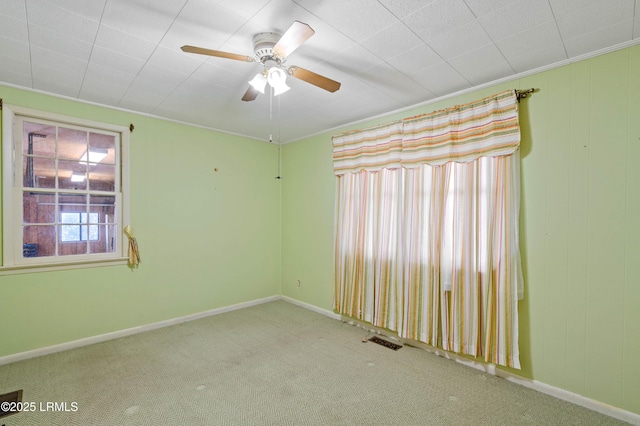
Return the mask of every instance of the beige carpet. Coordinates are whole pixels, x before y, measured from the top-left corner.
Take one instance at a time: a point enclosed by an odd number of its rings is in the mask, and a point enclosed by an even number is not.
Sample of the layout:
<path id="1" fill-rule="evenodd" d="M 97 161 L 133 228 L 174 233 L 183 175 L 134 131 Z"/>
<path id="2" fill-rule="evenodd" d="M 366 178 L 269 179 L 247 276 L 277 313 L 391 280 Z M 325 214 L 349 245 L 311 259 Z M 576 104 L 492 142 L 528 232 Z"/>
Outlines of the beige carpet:
<path id="1" fill-rule="evenodd" d="M 0 419 L 0 425 L 386 425 L 616 425 L 625 423 L 442 358 L 419 349 L 408 347 L 395 351 L 373 343 L 362 343 L 363 330 L 282 301 L 278 301 L 107 342 L 7 365 L 0 367 L 0 394 L 24 388 L 23 401 L 41 403 L 52 402 L 78 403 L 76 412 L 23 412 Z"/>

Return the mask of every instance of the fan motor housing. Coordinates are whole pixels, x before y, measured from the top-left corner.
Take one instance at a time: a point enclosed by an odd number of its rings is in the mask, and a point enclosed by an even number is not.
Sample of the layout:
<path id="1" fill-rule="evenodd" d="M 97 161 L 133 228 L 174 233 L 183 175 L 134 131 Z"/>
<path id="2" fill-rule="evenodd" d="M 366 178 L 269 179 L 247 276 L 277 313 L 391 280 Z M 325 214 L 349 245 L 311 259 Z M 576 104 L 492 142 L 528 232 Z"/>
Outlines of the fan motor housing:
<path id="1" fill-rule="evenodd" d="M 273 53 L 273 48 L 280 39 L 281 35 L 277 33 L 269 32 L 265 32 L 263 33 L 259 33 L 253 36 L 254 55 L 257 60 L 264 63 L 268 59 L 275 60 Z"/>

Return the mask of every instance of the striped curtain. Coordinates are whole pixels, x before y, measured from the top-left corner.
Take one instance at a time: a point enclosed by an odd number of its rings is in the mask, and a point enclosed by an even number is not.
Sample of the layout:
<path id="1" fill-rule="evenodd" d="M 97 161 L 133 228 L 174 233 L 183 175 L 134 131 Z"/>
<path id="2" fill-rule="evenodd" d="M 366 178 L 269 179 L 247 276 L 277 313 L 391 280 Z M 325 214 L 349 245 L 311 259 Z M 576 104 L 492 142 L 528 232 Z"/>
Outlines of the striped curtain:
<path id="1" fill-rule="evenodd" d="M 400 121 L 357 133 L 346 134 L 334 139 L 334 165 L 337 175 L 336 198 L 336 233 L 334 307 L 340 313 L 392 330 L 397 330 L 399 302 L 397 296 L 400 286 L 400 224 L 402 204 L 398 196 L 402 191 L 402 172 L 399 161 L 402 138 L 401 133 L 402 125 Z"/>
<path id="2" fill-rule="evenodd" d="M 447 163 L 440 166 L 425 165 L 405 170 L 403 237 L 402 321 L 397 330 L 400 336 L 419 341 L 454 352 L 484 358 L 486 362 L 520 368 L 518 350 L 518 296 L 524 292 L 518 243 L 519 191 L 519 150 L 509 156 L 484 157 L 465 163 Z"/>
<path id="3" fill-rule="evenodd" d="M 401 258 L 399 250 L 401 234 L 400 222 L 402 205 L 397 196 L 401 191 L 402 173 L 400 169 L 384 169 L 376 172 L 361 171 L 338 176 L 337 191 L 338 202 L 337 207 L 336 234 L 341 236 L 336 242 L 335 261 L 335 297 L 336 309 L 343 314 L 371 323 L 377 326 L 393 330 L 397 329 L 399 301 L 397 297 L 401 282 Z"/>
<path id="4" fill-rule="evenodd" d="M 483 358 L 487 362 L 519 369 L 517 300 L 523 293 L 518 236 L 520 174 L 519 169 L 519 131 L 515 93 L 508 91 L 472 103 L 364 131 L 334 136 L 334 161 L 337 178 L 335 277 L 334 308 L 340 313 L 395 331 L 402 337 L 419 341 L 457 353 Z M 397 134 L 402 135 L 399 150 Z"/>

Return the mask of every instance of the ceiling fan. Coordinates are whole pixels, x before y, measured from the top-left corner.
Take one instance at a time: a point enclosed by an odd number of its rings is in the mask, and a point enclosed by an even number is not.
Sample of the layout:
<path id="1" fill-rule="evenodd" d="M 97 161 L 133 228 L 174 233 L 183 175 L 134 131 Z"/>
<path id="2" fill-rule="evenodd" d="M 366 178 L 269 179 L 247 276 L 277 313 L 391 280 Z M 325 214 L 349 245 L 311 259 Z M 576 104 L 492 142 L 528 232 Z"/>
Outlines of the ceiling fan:
<path id="1" fill-rule="evenodd" d="M 254 57 L 246 56 L 238 54 L 186 45 L 181 47 L 184 52 L 200 54 L 217 57 L 248 62 L 260 62 L 264 68 L 249 82 L 250 86 L 242 98 L 243 101 L 254 101 L 259 93 L 263 93 L 267 83 L 274 89 L 274 95 L 278 95 L 290 89 L 286 84 L 286 76 L 289 75 L 330 92 L 335 92 L 340 88 L 341 83 L 303 68 L 294 65 L 288 66 L 284 65 L 286 58 L 316 32 L 309 25 L 296 20 L 283 35 L 271 32 L 259 33 L 253 37 Z"/>

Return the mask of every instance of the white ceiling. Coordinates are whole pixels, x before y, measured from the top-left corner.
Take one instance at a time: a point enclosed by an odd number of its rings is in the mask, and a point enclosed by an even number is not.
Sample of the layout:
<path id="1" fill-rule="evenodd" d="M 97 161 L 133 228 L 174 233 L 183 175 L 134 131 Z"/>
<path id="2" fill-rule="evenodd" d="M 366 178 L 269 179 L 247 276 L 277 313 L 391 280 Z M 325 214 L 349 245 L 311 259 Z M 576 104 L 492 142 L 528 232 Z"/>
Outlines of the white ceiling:
<path id="1" fill-rule="evenodd" d="M 284 143 L 369 117 L 402 109 L 497 80 L 512 78 L 535 69 L 558 65 L 599 52 L 640 42 L 640 0 L 49 0 L 2 0 L 0 11 L 0 82 L 185 122 L 265 140 L 272 133 L 276 142 Z M 271 113 L 269 95 L 260 95 L 255 102 L 241 102 L 248 81 L 262 68 L 259 64 L 185 53 L 179 49 L 185 44 L 253 56 L 252 35 L 261 32 L 283 32 L 296 20 L 309 24 L 317 33 L 287 58 L 287 65 L 297 65 L 341 82 L 341 89 L 333 94 L 291 77 L 287 81 L 292 90 L 273 99 Z"/>

